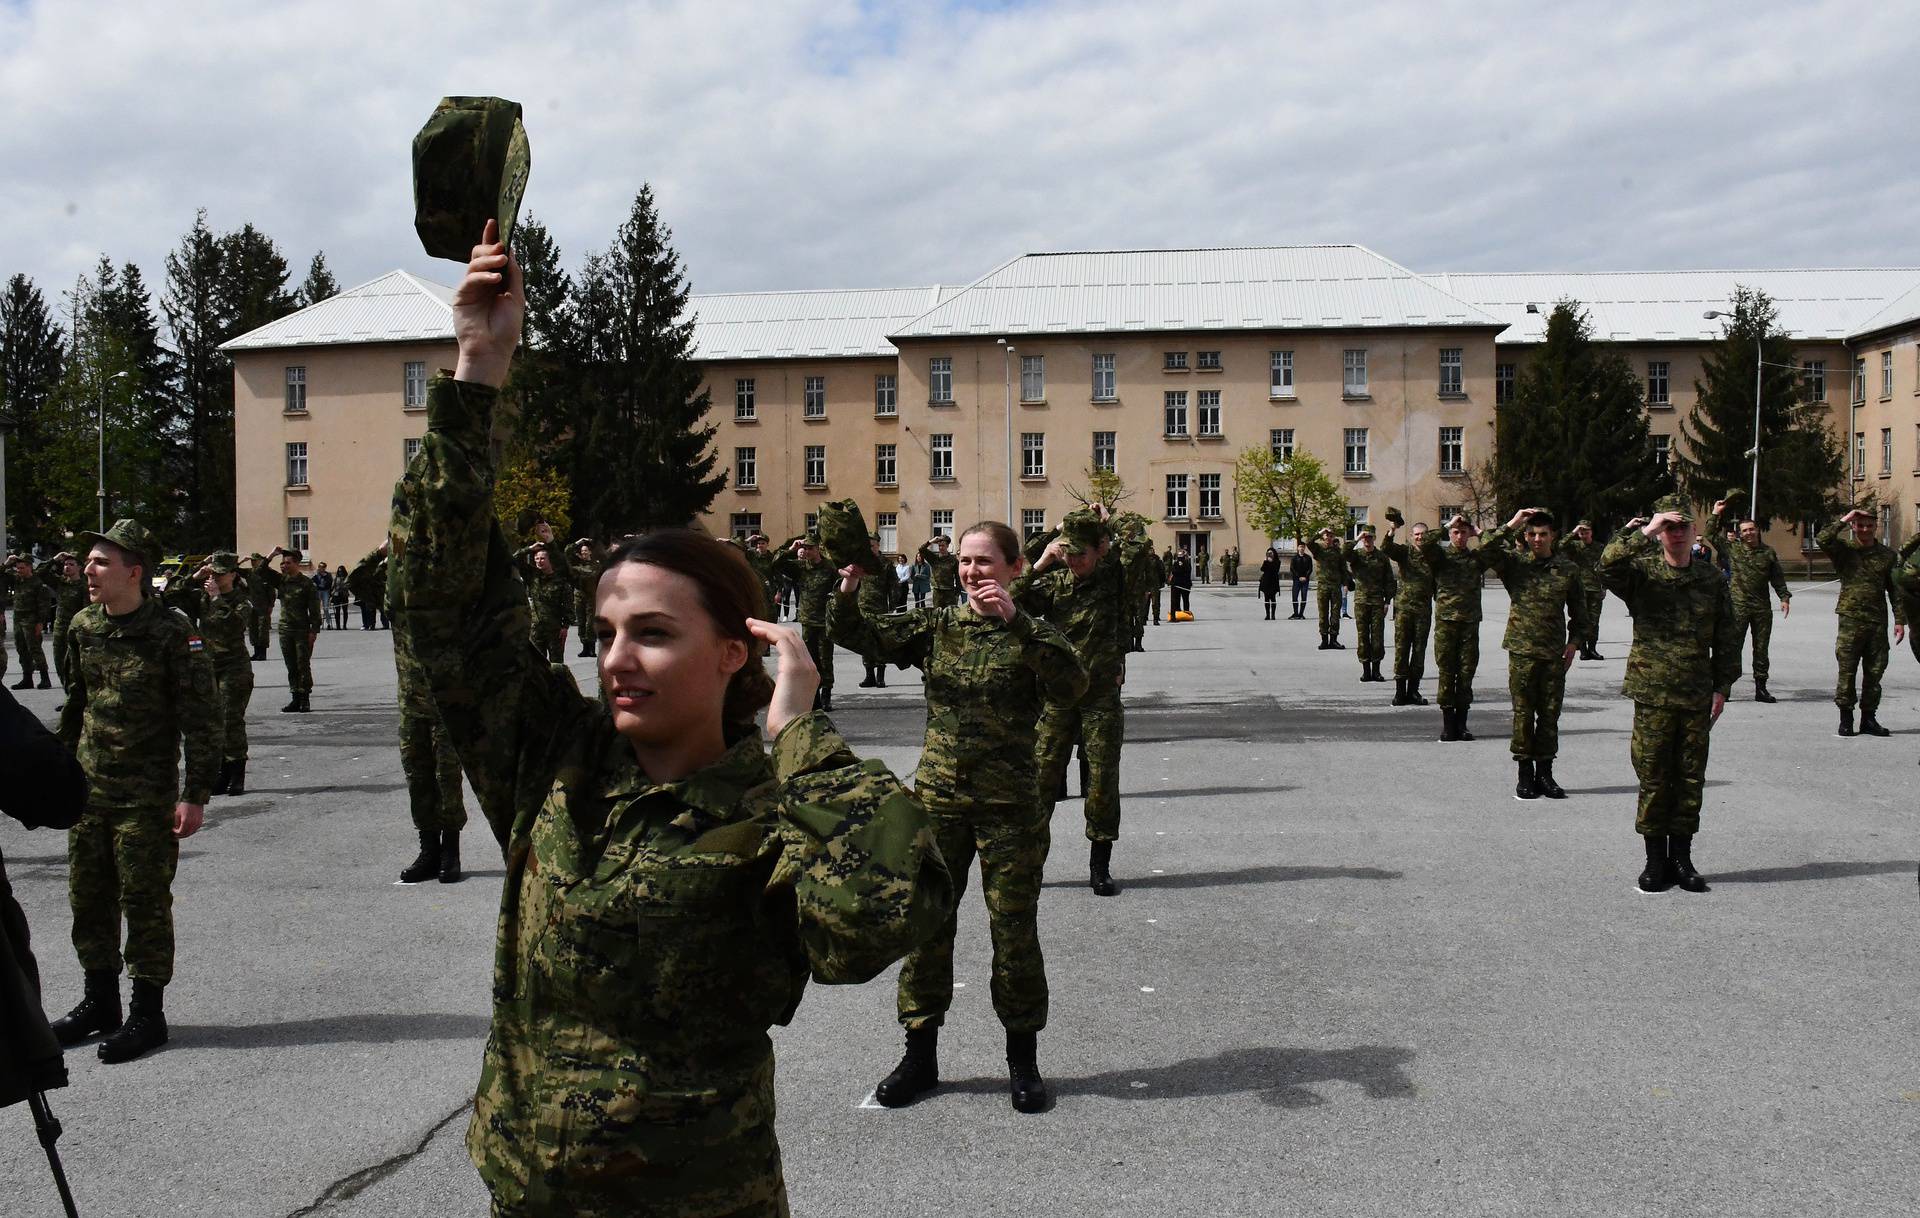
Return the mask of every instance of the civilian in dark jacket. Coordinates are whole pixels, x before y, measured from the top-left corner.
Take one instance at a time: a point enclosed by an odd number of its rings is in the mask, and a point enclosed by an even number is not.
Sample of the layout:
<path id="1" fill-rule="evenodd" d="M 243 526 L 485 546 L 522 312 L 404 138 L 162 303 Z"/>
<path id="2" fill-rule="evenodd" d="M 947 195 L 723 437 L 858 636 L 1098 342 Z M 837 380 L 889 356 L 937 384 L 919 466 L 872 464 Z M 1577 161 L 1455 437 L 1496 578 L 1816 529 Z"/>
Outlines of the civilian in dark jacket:
<path id="1" fill-rule="evenodd" d="M 1263 599 L 1265 608 L 1265 620 L 1276 620 L 1277 610 L 1277 595 L 1279 590 L 1282 563 L 1277 549 L 1269 547 L 1260 567 L 1259 591 Z"/>
<path id="2" fill-rule="evenodd" d="M 1290 563 L 1292 612 L 1289 619 L 1305 619 L 1309 587 L 1313 571 L 1313 559 L 1305 549 L 1296 549 Z"/>

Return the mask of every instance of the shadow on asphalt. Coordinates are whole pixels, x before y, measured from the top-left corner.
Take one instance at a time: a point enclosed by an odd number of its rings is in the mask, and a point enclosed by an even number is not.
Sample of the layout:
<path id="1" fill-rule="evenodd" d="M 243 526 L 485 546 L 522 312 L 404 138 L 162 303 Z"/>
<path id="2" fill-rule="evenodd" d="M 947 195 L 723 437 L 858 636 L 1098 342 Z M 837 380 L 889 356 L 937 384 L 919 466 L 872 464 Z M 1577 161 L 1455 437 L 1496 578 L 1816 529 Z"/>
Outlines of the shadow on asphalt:
<path id="1" fill-rule="evenodd" d="M 478 1039 L 486 1035 L 490 1022 L 489 1016 L 441 1013 L 401 1014 L 380 1013 L 293 1020 L 253 1025 L 170 1025 L 172 1049 L 242 1049 L 361 1043 L 376 1044 L 412 1041 Z"/>
<path id="2" fill-rule="evenodd" d="M 1283 865 L 1266 865 L 1235 869 L 1116 877 L 1122 887 L 1169 889 L 1216 887 L 1288 882 L 1324 879 L 1397 880 L 1404 877 L 1401 871 L 1370 867 Z M 1063 880 L 1042 882 L 1045 888 L 1086 887 L 1085 879 Z"/>
<path id="3" fill-rule="evenodd" d="M 1158 789 L 1122 793 L 1121 799 L 1174 798 L 1260 794 L 1277 794 L 1299 789 L 1291 785 L 1264 785 L 1260 786 L 1228 786 Z"/>
<path id="4" fill-rule="evenodd" d="M 1838 879 L 1880 875 L 1906 874 L 1916 872 L 1915 860 L 1889 860 L 1884 862 L 1861 861 L 1841 861 L 1815 862 L 1782 867 L 1762 868 L 1715 874 L 1711 877 L 1714 882 L 1761 883 Z"/>
<path id="5" fill-rule="evenodd" d="M 1407 1069 L 1415 1054 L 1411 1049 L 1383 1046 L 1361 1046 L 1342 1050 L 1295 1049 L 1274 1047 L 1237 1049 L 1160 1066 L 1105 1072 L 1084 1077 L 1049 1079 L 1059 1103 L 1083 1096 L 1134 1101 L 1254 1094 L 1269 1106 L 1290 1109 L 1314 1108 L 1330 1102 L 1316 1087 L 1343 1083 L 1359 1087 L 1367 1098 L 1377 1100 L 1413 1098 L 1417 1091 Z M 1002 1093 L 1007 1085 L 1003 1078 L 973 1078 L 943 1084 L 942 1091 L 973 1094 Z"/>
<path id="6" fill-rule="evenodd" d="M 1640 787 L 1632 784 L 1579 789 L 1573 788 L 1566 788 L 1568 795 L 1638 795 Z M 1708 779 L 1704 785 L 1708 788 L 1720 787 L 1728 785 L 1728 780 Z"/>

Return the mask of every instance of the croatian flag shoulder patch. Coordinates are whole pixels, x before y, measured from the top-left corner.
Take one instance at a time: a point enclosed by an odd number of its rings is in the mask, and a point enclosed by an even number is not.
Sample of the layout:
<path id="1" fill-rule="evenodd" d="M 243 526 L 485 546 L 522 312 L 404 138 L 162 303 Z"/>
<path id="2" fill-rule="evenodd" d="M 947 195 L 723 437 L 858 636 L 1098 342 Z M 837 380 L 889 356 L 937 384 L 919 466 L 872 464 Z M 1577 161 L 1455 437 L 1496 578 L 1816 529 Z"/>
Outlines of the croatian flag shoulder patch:
<path id="1" fill-rule="evenodd" d="M 200 652 L 204 650 L 204 644 L 203 640 L 200 636 L 190 634 L 187 641 L 190 652 Z"/>

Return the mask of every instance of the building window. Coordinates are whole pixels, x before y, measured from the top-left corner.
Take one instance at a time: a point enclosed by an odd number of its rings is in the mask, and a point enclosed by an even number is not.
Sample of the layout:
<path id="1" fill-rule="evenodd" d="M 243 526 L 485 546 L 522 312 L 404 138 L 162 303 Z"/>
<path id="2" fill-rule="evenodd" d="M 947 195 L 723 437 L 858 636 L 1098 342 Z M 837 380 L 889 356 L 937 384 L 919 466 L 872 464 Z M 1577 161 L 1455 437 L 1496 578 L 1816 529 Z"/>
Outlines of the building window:
<path id="1" fill-rule="evenodd" d="M 809 376 L 804 379 L 803 402 L 803 418 L 824 418 L 826 413 L 826 378 L 822 376 Z"/>
<path id="2" fill-rule="evenodd" d="M 1893 391 L 1893 354 L 1891 350 L 1881 352 L 1881 399 L 1891 398 Z"/>
<path id="3" fill-rule="evenodd" d="M 954 479 L 954 456 L 953 435 L 949 433 L 936 433 L 929 436 L 930 481 L 950 481 Z"/>
<path id="4" fill-rule="evenodd" d="M 952 537 L 954 532 L 954 512 L 950 509 L 937 509 L 930 512 L 931 531 L 932 535 Z"/>
<path id="5" fill-rule="evenodd" d="M 290 487 L 304 487 L 308 485 L 308 447 L 306 442 L 290 442 L 285 444 L 286 458 L 286 485 Z"/>
<path id="6" fill-rule="evenodd" d="M 1866 455 L 1865 432 L 1857 432 L 1854 437 L 1853 468 L 1853 478 L 1858 479 L 1864 479 L 1866 466 Z"/>
<path id="7" fill-rule="evenodd" d="M 1044 509 L 1022 509 L 1021 520 L 1023 539 L 1030 540 L 1043 534 L 1046 530 Z"/>
<path id="8" fill-rule="evenodd" d="M 1202 390 L 1197 393 L 1197 435 L 1204 437 L 1218 437 L 1222 434 L 1221 427 L 1221 392 L 1217 390 Z"/>
<path id="9" fill-rule="evenodd" d="M 1347 533 L 1347 539 L 1352 540 L 1358 537 L 1361 527 L 1368 522 L 1368 508 L 1364 506 L 1350 506 L 1348 510 L 1349 526 Z"/>
<path id="10" fill-rule="evenodd" d="M 307 411 L 307 392 L 306 370 L 304 366 L 285 366 L 285 389 L 284 410 L 290 413 Z"/>
<path id="11" fill-rule="evenodd" d="M 825 445 L 809 445 L 804 447 L 803 462 L 803 485 L 807 487 L 824 487 L 827 480 L 825 450 Z"/>
<path id="12" fill-rule="evenodd" d="M 288 517 L 287 522 L 287 548 L 304 553 L 311 548 L 310 522 L 308 517 Z"/>
<path id="13" fill-rule="evenodd" d="M 1164 353 L 1163 369 L 1171 371 L 1178 370 L 1188 370 L 1188 357 L 1186 351 L 1169 351 Z"/>
<path id="14" fill-rule="evenodd" d="M 1439 394 L 1443 396 L 1459 396 L 1463 394 L 1463 348 L 1441 348 L 1439 352 Z"/>
<path id="15" fill-rule="evenodd" d="M 1021 477 L 1030 479 L 1046 477 L 1045 452 L 1045 433 L 1021 433 L 1021 454 L 1022 458 Z"/>
<path id="16" fill-rule="evenodd" d="M 1804 391 L 1807 400 L 1811 402 L 1824 402 L 1826 398 L 1826 369 L 1824 360 L 1810 360 L 1804 362 L 1802 367 Z"/>
<path id="17" fill-rule="evenodd" d="M 1368 397 L 1369 391 L 1367 364 L 1367 353 L 1365 349 L 1345 349 L 1343 356 L 1343 397 Z"/>
<path id="18" fill-rule="evenodd" d="M 932 357 L 929 362 L 929 402 L 946 404 L 954 402 L 953 389 L 953 370 L 951 357 Z"/>
<path id="19" fill-rule="evenodd" d="M 1865 404 L 1865 356 L 1855 357 L 1853 364 L 1852 402 L 1856 405 Z"/>
<path id="20" fill-rule="evenodd" d="M 1441 505 L 1438 509 L 1437 519 L 1442 530 L 1444 531 L 1446 524 L 1457 515 L 1463 515 L 1463 508 L 1459 505 Z"/>
<path id="21" fill-rule="evenodd" d="M 1915 461 L 1915 469 L 1920 471 L 1920 424 L 1916 424 L 1915 429 L 1916 452 Z M 1920 509 L 1920 504 L 1916 504 L 1917 509 Z"/>
<path id="22" fill-rule="evenodd" d="M 1166 519 L 1186 519 L 1188 515 L 1188 474 L 1167 474 L 1165 478 L 1166 506 Z"/>
<path id="23" fill-rule="evenodd" d="M 756 394 L 756 383 L 754 378 L 737 378 L 735 385 L 735 421 L 755 421 L 757 417 Z"/>
<path id="24" fill-rule="evenodd" d="M 1512 401 L 1515 385 L 1516 365 L 1511 363 L 1500 363 L 1496 365 L 1495 388 L 1495 406 L 1506 405 Z"/>
<path id="25" fill-rule="evenodd" d="M 803 520 L 803 531 L 811 532 L 817 528 L 818 513 L 813 512 L 804 513 Z"/>
<path id="26" fill-rule="evenodd" d="M 1203 473 L 1198 476 L 1199 490 L 1199 509 L 1201 518 L 1211 520 L 1222 519 L 1221 491 L 1222 475 L 1218 473 Z"/>
<path id="27" fill-rule="evenodd" d="M 875 485 L 880 486 L 897 486 L 897 448 L 895 444 L 887 443 L 875 445 Z"/>
<path id="28" fill-rule="evenodd" d="M 403 367 L 403 408 L 411 410 L 424 409 L 426 405 L 427 373 L 425 361 L 407 361 Z"/>
<path id="29" fill-rule="evenodd" d="M 894 512 L 875 512 L 875 523 L 879 548 L 884 556 L 899 552 L 898 533 L 898 514 Z"/>
<path id="30" fill-rule="evenodd" d="M 1034 355 L 1021 355 L 1020 381 L 1021 401 L 1030 403 L 1045 401 L 1044 356 Z"/>
<path id="31" fill-rule="evenodd" d="M 875 380 L 875 415 L 880 416 L 893 416 L 897 414 L 897 377 L 893 374 L 877 374 Z"/>
<path id="32" fill-rule="evenodd" d="M 732 536 L 742 539 L 762 532 L 762 514 L 755 512 L 735 512 L 730 515 L 730 531 Z"/>
<path id="33" fill-rule="evenodd" d="M 1199 351 L 1196 355 L 1196 365 L 1199 370 L 1222 370 L 1221 351 L 1215 350 L 1213 351 Z"/>
<path id="34" fill-rule="evenodd" d="M 1270 450 L 1273 462 L 1277 466 L 1291 461 L 1295 451 L 1294 428 L 1277 428 L 1270 430 Z"/>
<path id="35" fill-rule="evenodd" d="M 1882 428 L 1881 433 L 1881 476 L 1890 476 L 1893 471 L 1893 432 L 1891 428 Z"/>
<path id="36" fill-rule="evenodd" d="M 1117 447 L 1117 433 L 1110 431 L 1098 431 L 1093 433 L 1092 458 L 1092 465 L 1095 470 L 1111 472 L 1116 469 Z"/>
<path id="37" fill-rule="evenodd" d="M 1814 517 L 1802 519 L 1800 527 L 1800 547 L 1803 553 L 1813 553 L 1817 548 L 1817 536 L 1823 525 L 1821 519 Z"/>
<path id="38" fill-rule="evenodd" d="M 1457 426 L 1439 427 L 1439 472 L 1443 474 L 1459 474 L 1465 471 L 1464 437 L 1464 428 Z"/>
<path id="39" fill-rule="evenodd" d="M 1646 398 L 1649 406 L 1670 406 L 1669 383 L 1669 373 L 1670 367 L 1668 361 L 1649 361 L 1647 365 Z"/>
<path id="40" fill-rule="evenodd" d="M 1290 350 L 1270 352 L 1270 398 L 1291 398 L 1295 396 L 1294 370 L 1294 353 Z"/>
<path id="41" fill-rule="evenodd" d="M 1879 531 L 1881 540 L 1891 543 L 1894 539 L 1893 529 L 1894 519 L 1894 509 L 1892 504 L 1882 504 L 1879 510 Z"/>
<path id="42" fill-rule="evenodd" d="M 1655 434 L 1651 438 L 1656 465 L 1663 474 L 1669 471 L 1671 451 L 1671 435 Z"/>
<path id="43" fill-rule="evenodd" d="M 1116 357 L 1112 354 L 1093 354 L 1092 359 L 1092 397 L 1094 401 L 1106 402 L 1116 400 L 1117 396 L 1116 377 Z"/>
<path id="44" fill-rule="evenodd" d="M 1188 395 L 1186 391 L 1165 391 L 1164 396 L 1164 415 L 1165 427 L 1164 434 L 1169 437 L 1185 437 L 1188 433 Z"/>
<path id="45" fill-rule="evenodd" d="M 735 447 L 735 485 L 739 488 L 753 488 L 757 486 L 757 456 L 755 447 Z"/>
<path id="46" fill-rule="evenodd" d="M 1369 473 L 1368 428 L 1344 428 L 1343 446 L 1344 450 L 1344 472 L 1349 475 L 1360 475 Z"/>
<path id="47" fill-rule="evenodd" d="M 403 449 L 404 465 L 409 468 L 423 446 L 423 438 L 410 437 L 403 440 Z"/>

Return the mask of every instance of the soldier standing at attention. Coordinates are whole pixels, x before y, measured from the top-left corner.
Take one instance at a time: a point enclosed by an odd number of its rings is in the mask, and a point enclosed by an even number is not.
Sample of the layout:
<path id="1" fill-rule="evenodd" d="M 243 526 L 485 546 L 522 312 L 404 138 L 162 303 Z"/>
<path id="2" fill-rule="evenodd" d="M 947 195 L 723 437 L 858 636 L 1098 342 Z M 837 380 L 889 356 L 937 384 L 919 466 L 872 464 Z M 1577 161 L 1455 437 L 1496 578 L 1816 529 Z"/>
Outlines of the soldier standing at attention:
<path id="1" fill-rule="evenodd" d="M 1646 862 L 1637 884 L 1643 892 L 1659 892 L 1675 885 L 1693 893 L 1709 890 L 1691 861 L 1690 844 L 1699 827 L 1711 731 L 1739 674 L 1740 645 L 1726 582 L 1709 563 L 1693 561 L 1693 526 L 1681 496 L 1670 496 L 1657 503 L 1652 521 L 1632 521 L 1605 547 L 1600 566 L 1608 588 L 1626 603 L 1634 624 L 1625 682 L 1627 696 L 1635 703 L 1630 755 L 1640 784 L 1636 828 L 1643 838 Z"/>
<path id="2" fill-rule="evenodd" d="M 1420 692 L 1429 633 L 1432 619 L 1435 583 L 1432 567 L 1419 549 L 1429 530 L 1424 522 L 1413 525 L 1410 531 L 1411 546 L 1401 544 L 1396 538 L 1396 531 L 1404 521 L 1397 509 L 1389 508 L 1387 512 L 1388 527 L 1382 550 L 1398 569 L 1399 577 L 1394 613 L 1394 640 L 1396 672 L 1396 694 L 1393 705 L 1428 705 Z"/>
<path id="3" fill-rule="evenodd" d="M 38 571 L 40 578 L 50 589 L 54 598 L 53 641 L 55 671 L 64 692 L 70 684 L 70 677 L 66 668 L 65 637 L 73 615 L 87 603 L 86 585 L 77 559 L 71 552 L 63 551 L 41 565 Z"/>
<path id="4" fill-rule="evenodd" d="M 1323 528 L 1316 539 L 1296 539 L 1296 545 L 1311 552 L 1316 572 L 1316 591 L 1320 625 L 1321 641 L 1318 649 L 1346 649 L 1339 641 L 1342 599 L 1350 578 L 1337 533 L 1331 528 Z"/>
<path id="5" fill-rule="evenodd" d="M 1394 597 L 1396 589 L 1392 563 L 1388 557 L 1376 547 L 1374 526 L 1368 524 L 1361 526 L 1357 539 L 1342 546 L 1342 559 L 1348 569 L 1349 581 L 1355 589 L 1354 600 L 1358 657 L 1362 667 L 1361 682 L 1385 682 L 1380 666 L 1385 657 L 1385 620 L 1387 607 Z"/>
<path id="6" fill-rule="evenodd" d="M 1210 551 L 1204 548 L 1196 548 L 1194 555 L 1194 566 L 1198 581 L 1202 585 L 1210 585 L 1210 578 L 1212 559 Z"/>
<path id="7" fill-rule="evenodd" d="M 951 607 L 959 602 L 959 582 L 957 557 L 949 552 L 950 540 L 946 534 L 936 534 L 930 541 L 919 548 L 918 557 L 929 565 L 930 571 L 931 602 L 934 608 Z"/>
<path id="8" fill-rule="evenodd" d="M 1895 625 L 1894 643 L 1901 642 L 1906 630 L 1904 602 L 1893 581 L 1893 573 L 1902 558 L 1920 546 L 1920 533 L 1910 540 L 1900 556 L 1877 539 L 1877 521 L 1871 513 L 1855 508 L 1820 532 L 1816 541 L 1832 562 L 1841 585 L 1836 604 L 1838 622 L 1836 646 L 1838 669 L 1834 700 L 1840 710 L 1839 736 L 1854 737 L 1855 669 L 1863 672 L 1857 699 L 1861 713 L 1859 732 L 1885 738 L 1891 733 L 1878 722 L 1876 714 L 1881 695 L 1881 679 L 1888 662 L 1887 605 L 1891 602 Z M 1850 525 L 1851 536 L 1842 536 Z"/>
<path id="9" fill-rule="evenodd" d="M 199 627 L 213 671 L 215 696 L 214 737 L 220 746 L 220 768 L 211 791 L 214 795 L 244 795 L 248 747 L 246 713 L 254 685 L 247 636 L 253 613 L 251 600 L 239 583 L 239 559 L 233 552 L 215 552 L 191 577 L 178 581 L 179 588 L 169 588 L 164 600 L 189 616 Z"/>
<path id="10" fill-rule="evenodd" d="M 435 705 L 428 676 L 412 649 L 412 634 L 403 630 L 394 632 L 394 657 L 396 667 L 400 756 L 408 793 L 410 817 L 418 836 L 419 853 L 400 873 L 398 882 L 408 886 L 432 879 L 444 884 L 459 882 L 463 877 L 459 838 L 467 820 L 462 791 L 462 770 L 458 753 Z M 378 552 L 384 557 L 391 552 L 396 539 L 390 535 Z M 383 568 L 391 581 L 399 568 L 390 563 Z M 397 604 L 402 592 L 395 588 L 389 594 Z"/>
<path id="11" fill-rule="evenodd" d="M 553 527 L 545 518 L 537 518 L 533 524 L 535 541 L 516 554 L 527 589 L 533 643 L 550 664 L 565 664 L 565 638 L 571 613 L 574 584 L 571 568 L 561 548 L 555 544 Z"/>
<path id="12" fill-rule="evenodd" d="M 1427 533 L 1417 547 L 1435 575 L 1435 600 L 1433 641 L 1438 680 L 1437 700 L 1443 712 L 1442 742 L 1475 740 L 1467 725 L 1479 655 L 1482 589 L 1488 561 L 1476 527 L 1462 515 L 1456 515 L 1447 525 L 1447 543 L 1442 545 L 1435 534 Z"/>
<path id="13" fill-rule="evenodd" d="M 68 632 L 72 686 L 60 717 L 59 736 L 85 769 L 89 784 L 88 809 L 69 835 L 69 874 L 75 950 L 85 974 L 84 998 L 52 1028 L 66 1047 L 107 1032 L 97 1054 L 109 1064 L 131 1060 L 168 1040 L 162 993 L 172 977 L 174 956 L 171 885 L 178 865 L 178 840 L 198 831 L 216 770 L 214 677 L 201 638 L 185 619 L 148 594 L 154 541 L 135 521 L 121 519 L 104 534 L 82 533 L 90 604 L 75 615 Z M 132 979 L 130 1015 L 122 1024 L 118 978 L 123 962 Z M 126 922 L 124 958 L 119 928 Z M 184 752 L 184 785 L 178 766 Z"/>
<path id="14" fill-rule="evenodd" d="M 1586 599 L 1586 611 L 1590 635 L 1583 640 L 1578 656 L 1581 660 L 1602 661 L 1606 657 L 1597 651 L 1598 632 L 1606 593 L 1599 566 L 1602 547 L 1595 540 L 1591 522 L 1583 518 L 1561 542 L 1561 551 L 1581 569 Z"/>
<path id="15" fill-rule="evenodd" d="M 493 507 L 490 431 L 524 308 L 518 268 L 503 293 L 504 246 L 480 246 L 452 302 L 458 371 L 430 381 L 424 446 L 397 490 L 391 529 L 395 628 L 424 678 L 507 861 L 498 924 L 492 1022 L 466 1144 L 500 1214 L 524 1218 L 622 1214 L 785 1214 L 787 1206 L 775 1126 L 771 1026 L 791 1020 L 811 977 L 826 983 L 864 983 L 938 930 L 952 910 L 951 887 L 924 810 L 880 764 L 854 757 L 824 715 L 812 714 L 810 669 L 796 631 L 765 621 L 758 580 L 732 549 L 688 530 L 658 530 L 613 553 L 595 604 L 602 700 L 584 697 L 529 646 L 524 595 Z M 779 681 L 770 683 L 761 657 L 768 642 L 779 651 Z M 765 706 L 771 758 L 753 721 Z"/>
<path id="16" fill-rule="evenodd" d="M 594 594 L 604 561 L 604 552 L 588 538 L 580 538 L 574 545 L 571 564 L 573 575 L 574 622 L 580 642 L 579 657 L 592 659 L 597 652 L 592 622 Z M 762 552 L 765 548 L 765 538 L 760 539 Z M 769 605 L 773 601 L 769 593 Z"/>
<path id="17" fill-rule="evenodd" d="M 281 709 L 282 713 L 306 713 L 311 711 L 310 699 L 313 683 L 311 666 L 313 650 L 320 627 L 318 594 L 311 581 L 300 569 L 300 551 L 277 547 L 268 557 L 281 556 L 281 569 L 277 573 L 264 565 L 256 569 L 255 576 L 273 590 L 280 608 L 278 635 L 280 648 L 287 668 L 290 703 Z"/>
<path id="18" fill-rule="evenodd" d="M 880 551 L 878 539 L 869 536 L 870 557 L 863 567 L 867 574 L 857 585 L 861 613 L 870 620 L 890 615 L 898 587 L 898 582 L 893 565 Z M 878 647 L 862 651 L 865 675 L 860 685 L 867 688 L 885 688 L 886 658 Z"/>
<path id="19" fill-rule="evenodd" d="M 760 579 L 774 620 L 779 618 L 778 598 L 776 592 L 779 577 L 774 570 L 774 559 L 769 540 L 764 534 L 754 533 L 747 537 L 743 551 L 749 565 Z M 592 580 L 581 582 L 584 606 L 581 621 L 582 638 L 588 647 L 592 647 L 592 602 L 602 564 L 595 561 Z M 583 650 L 583 655 L 593 653 Z"/>
<path id="20" fill-rule="evenodd" d="M 276 598 L 277 587 L 268 557 L 255 553 L 249 556 L 249 570 L 246 577 L 246 590 L 253 604 L 254 613 L 249 628 L 249 637 L 252 648 L 252 661 L 265 661 L 269 625 Z"/>
<path id="21" fill-rule="evenodd" d="M 1590 636 L 1586 591 L 1580 567 L 1568 557 L 1555 551 L 1556 533 L 1554 516 L 1543 508 L 1520 509 L 1508 523 L 1483 538 L 1482 552 L 1509 592 L 1511 607 L 1503 644 L 1509 656 L 1509 683 L 1513 715 L 1511 750 L 1518 769 L 1515 797 L 1524 800 L 1567 797 L 1551 773 L 1558 746 L 1558 723 L 1564 698 L 1565 676 L 1581 643 Z M 1523 548 L 1514 547 L 1517 529 Z"/>
<path id="22" fill-rule="evenodd" d="M 1772 604 L 1768 587 L 1779 597 L 1782 619 L 1790 615 L 1791 594 L 1776 552 L 1762 540 L 1757 523 L 1749 518 L 1738 522 L 1737 535 L 1716 546 L 1725 550 L 1724 559 L 1730 570 L 1730 592 L 1743 649 L 1749 628 L 1753 635 L 1752 668 L 1755 701 L 1770 704 L 1778 701 L 1768 690 Z M 1715 537 L 1726 535 L 1727 503 L 1724 499 L 1714 505 Z"/>
<path id="23" fill-rule="evenodd" d="M 1149 538 L 1144 535 L 1143 519 L 1129 512 L 1123 516 L 1117 530 L 1128 606 L 1127 620 L 1129 647 L 1130 652 L 1144 652 L 1144 635 L 1149 613 L 1149 600 L 1156 583 L 1157 556 Z"/>
<path id="24" fill-rule="evenodd" d="M 794 584 L 796 595 L 796 615 L 803 639 L 817 672 L 817 709 L 830 712 L 833 683 L 833 646 L 828 631 L 828 608 L 839 574 L 823 557 L 815 534 L 810 533 L 790 541 L 788 548 L 775 556 L 775 570 Z"/>
<path id="25" fill-rule="evenodd" d="M 11 688 L 21 690 L 34 688 L 33 676 L 37 672 L 39 676 L 38 689 L 50 689 L 51 681 L 43 644 L 44 623 L 53 613 L 51 592 L 34 574 L 31 560 L 24 555 L 15 557 L 12 566 L 14 581 L 12 599 L 14 615 L 14 640 L 22 665 L 21 677 Z"/>
<path id="26" fill-rule="evenodd" d="M 1037 1066 L 1037 1035 L 1047 1023 L 1048 990 L 1037 927 L 1037 908 L 1051 828 L 1037 806 L 1037 728 L 1046 703 L 1074 701 L 1085 688 L 1086 672 L 1062 631 L 1018 608 L 1007 588 L 1023 566 L 1017 535 L 1005 524 L 984 521 L 963 534 L 958 558 L 967 604 L 880 618 L 865 612 L 857 594 L 863 571 L 846 568 L 831 612 L 833 637 L 843 646 L 923 669 L 927 696 L 927 726 L 914 792 L 926 808 L 952 879 L 957 904 L 977 853 L 992 942 L 991 1001 L 1005 1030 L 1012 1104 L 1023 1113 L 1044 1109 L 1049 1094 Z M 906 1054 L 874 1092 L 881 1105 L 900 1108 L 938 1085 L 937 1036 L 953 1000 L 953 948 L 958 916 L 950 914 L 942 930 L 909 954 L 898 979 L 897 1010 L 906 1032 Z"/>

